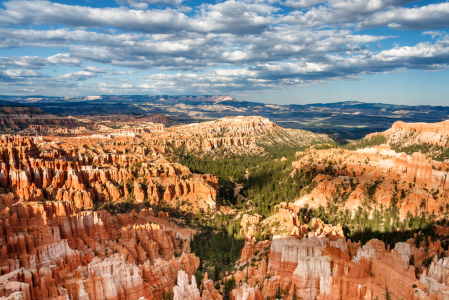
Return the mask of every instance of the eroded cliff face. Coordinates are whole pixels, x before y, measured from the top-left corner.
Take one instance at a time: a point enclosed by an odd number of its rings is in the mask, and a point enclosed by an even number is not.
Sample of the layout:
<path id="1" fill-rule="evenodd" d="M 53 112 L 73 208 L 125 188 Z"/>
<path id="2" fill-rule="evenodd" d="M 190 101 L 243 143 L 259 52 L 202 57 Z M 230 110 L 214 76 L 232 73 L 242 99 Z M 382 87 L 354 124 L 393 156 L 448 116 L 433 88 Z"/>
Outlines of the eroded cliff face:
<path id="1" fill-rule="evenodd" d="M 188 274 L 187 274 L 182 270 L 178 272 L 178 276 L 177 285 L 173 289 L 174 293 L 173 300 L 181 300 L 185 299 L 190 300 L 223 300 L 223 296 L 215 288 L 213 281 L 208 279 L 207 272 L 201 285 L 202 287 L 202 294 L 200 298 L 200 292 L 197 286 L 194 275 L 191 278 L 191 283 L 189 284 Z"/>
<path id="2" fill-rule="evenodd" d="M 400 143 L 402 147 L 418 144 L 428 143 L 433 145 L 446 146 L 449 140 L 449 121 L 445 121 L 437 123 L 407 123 L 400 121 L 396 121 L 389 130 L 381 133 L 383 136 L 387 138 L 388 144 L 393 144 Z"/>
<path id="3" fill-rule="evenodd" d="M 119 129 L 100 126 L 95 134 L 87 134 L 81 129 L 72 129 L 78 132 L 58 131 L 58 128 L 50 128 L 52 133 L 63 133 L 75 135 L 71 137 L 34 137 L 2 136 L 0 143 L 0 185 L 13 191 L 15 196 L 25 201 L 35 201 L 52 200 L 72 202 L 79 208 L 92 209 L 97 203 L 122 201 L 131 199 L 137 202 L 146 202 L 153 205 L 163 202 L 187 210 L 215 210 L 218 193 L 218 177 L 206 174 L 192 174 L 189 169 L 166 159 L 177 149 L 199 153 L 210 153 L 216 150 L 239 154 L 261 154 L 265 150 L 258 144 L 263 143 L 269 145 L 286 134 L 278 134 L 282 129 L 267 119 L 259 117 L 235 117 L 221 119 L 216 121 L 166 128 L 161 124 L 146 122 L 135 124 L 126 124 Z M 299 146 L 320 141 L 332 141 L 329 137 L 299 130 L 294 130 L 287 135 Z"/>
<path id="4" fill-rule="evenodd" d="M 277 212 L 265 219 L 261 216 L 257 214 L 251 215 L 243 214 L 240 224 L 242 233 L 247 239 L 251 240 L 265 232 L 267 234 L 301 238 L 308 235 L 312 231 L 319 235 L 323 234 L 329 237 L 333 241 L 344 236 L 343 227 L 340 225 L 333 226 L 329 224 L 325 224 L 321 219 L 309 217 L 309 218 L 300 216 L 300 208 L 293 203 L 282 202 L 274 207 Z M 243 250 L 245 251 L 246 246 Z"/>
<path id="5" fill-rule="evenodd" d="M 193 275 L 191 279 L 191 284 L 189 284 L 189 279 L 187 274 L 183 271 L 179 271 L 177 281 L 177 286 L 174 287 L 174 295 L 173 300 L 181 300 L 185 299 L 190 300 L 198 300 L 201 298 L 199 289 L 198 289 L 195 278 Z"/>
<path id="6" fill-rule="evenodd" d="M 59 126 L 67 128 L 72 128 L 80 126 L 81 124 L 77 119 L 73 118 L 62 117 L 45 113 L 41 109 L 36 107 L 22 106 L 0 106 L 0 127 L 6 128 L 14 130 L 18 130 L 23 129 L 31 125 L 48 126 L 48 125 L 55 126 Z"/>
<path id="7" fill-rule="evenodd" d="M 70 299 L 138 299 L 142 296 L 146 299 L 161 299 L 175 287 L 177 273 L 181 270 L 192 276 L 199 267 L 199 259 L 193 254 L 183 254 L 178 242 L 182 239 L 188 240 L 191 234 L 173 229 L 165 229 L 163 225 L 152 222 L 164 222 L 145 210 L 139 214 L 135 213 L 112 215 L 106 211 L 82 212 L 71 203 L 65 202 L 49 202 L 31 205 L 19 202 L 2 210 L 0 226 L 0 264 L 1 268 L 0 287 L 0 295 L 30 300 L 47 298 Z M 174 257 L 175 252 L 182 255 Z"/>
<path id="8" fill-rule="evenodd" d="M 449 162 L 449 121 L 445 121 L 437 123 L 407 123 L 400 121 L 398 121 L 393 124 L 391 128 L 383 132 L 378 132 L 369 134 L 361 141 L 367 143 L 376 143 L 381 142 L 390 146 L 398 152 L 406 152 L 408 155 L 418 151 L 439 161 L 445 162 Z"/>
<path id="9" fill-rule="evenodd" d="M 435 257 L 431 264 L 430 268 L 429 268 L 428 272 L 424 271 L 420 276 L 420 280 L 427 288 L 430 293 L 434 295 L 443 295 L 443 299 L 449 298 L 449 294 L 448 279 L 449 271 L 448 267 L 449 259 L 447 258 L 438 259 L 438 257 Z"/>
<path id="10" fill-rule="evenodd" d="M 392 299 L 446 299 L 448 292 L 446 276 L 447 259 L 435 259 L 428 271 L 424 267 L 419 281 L 415 274 L 415 267 L 409 264 L 412 255 L 417 256 L 425 249 L 415 249 L 412 242 L 402 243 L 397 243 L 394 249 L 390 251 L 382 241 L 374 239 L 363 246 L 346 241 L 344 237 L 333 241 L 323 234 L 319 235 L 310 231 L 309 236 L 303 238 L 275 236 L 267 252 L 255 253 L 252 258 L 247 257 L 248 252 L 243 252 L 242 260 L 251 260 L 252 264 L 236 274 L 237 286 L 231 293 L 232 299 L 273 299 L 280 294 L 282 299 L 292 299 L 295 293 L 297 299 L 317 300 L 366 300 L 383 299 L 387 288 Z M 440 249 L 438 245 L 432 245 L 429 254 L 435 253 Z M 255 246 L 248 244 L 245 248 Z M 268 261 L 261 258 L 266 257 Z"/>
<path id="11" fill-rule="evenodd" d="M 152 143 L 162 147 L 169 147 L 180 148 L 192 152 L 203 152 L 208 153 L 223 149 L 228 153 L 241 154 L 260 154 L 264 151 L 260 144 L 271 145 L 276 143 L 285 144 L 285 139 L 288 139 L 287 143 L 294 143 L 297 147 L 319 142 L 332 142 L 332 139 L 323 134 L 317 134 L 303 130 L 289 129 L 282 128 L 265 118 L 257 116 L 252 116 L 248 117 L 227 117 L 208 122 L 197 123 L 181 126 L 176 126 L 168 128 L 166 134 L 151 139 Z"/>
<path id="12" fill-rule="evenodd" d="M 108 135 L 58 138 L 54 137 L 39 137 L 1 136 L 0 141 L 0 241 L 0 295 L 12 299 L 37 299 L 82 300 L 125 299 L 130 300 L 145 299 L 161 300 L 172 294 L 180 270 L 191 277 L 199 267 L 199 260 L 194 254 L 190 254 L 189 240 L 196 230 L 182 228 L 168 221 L 169 213 L 158 211 L 157 216 L 148 206 L 161 204 L 191 211 L 215 209 L 218 190 L 218 181 L 216 177 L 208 174 L 193 174 L 184 166 L 167 161 L 164 156 L 167 149 L 148 144 L 141 136 L 163 131 L 164 126 L 153 126 L 142 128 L 131 128 Z M 123 213 L 117 207 L 128 202 L 141 207 L 138 213 L 134 210 Z M 207 284 L 207 296 L 218 298 L 213 285 Z M 103 204 L 109 211 L 95 210 Z"/>
<path id="13" fill-rule="evenodd" d="M 297 207 L 301 207 L 307 204 L 313 207 L 335 205 L 343 212 L 346 208 L 353 213 L 360 207 L 368 205 L 378 208 L 382 205 L 384 207 L 390 207 L 392 203 L 398 207 L 401 219 L 409 215 L 423 212 L 441 215 L 446 211 L 445 200 L 449 196 L 448 164 L 435 161 L 419 153 L 409 155 L 392 151 L 388 145 L 351 151 L 342 149 L 314 150 L 313 148 L 305 152 L 296 153 L 300 159 L 292 164 L 298 174 L 311 176 L 313 180 L 311 192 L 301 197 L 296 202 Z"/>
<path id="14" fill-rule="evenodd" d="M 278 208 L 278 212 L 265 220 L 261 220 L 257 216 L 243 216 L 242 231 L 246 233 L 247 239 L 237 266 L 238 270 L 233 276 L 238 286 L 230 293 L 230 299 L 252 299 L 263 300 L 268 298 L 290 300 L 294 298 L 312 300 L 341 300 L 345 299 L 358 300 L 366 300 L 385 299 L 386 289 L 390 294 L 391 299 L 447 299 L 449 292 L 447 285 L 449 260 L 445 258 L 439 259 L 440 255 L 444 257 L 446 253 L 439 240 L 445 240 L 449 233 L 448 227 L 436 225 L 435 230 L 439 239 L 426 238 L 419 243 L 419 232 L 405 242 L 397 242 L 394 247 L 386 246 L 383 241 L 372 239 L 362 246 L 361 242 L 356 243 L 345 239 L 341 225 L 332 226 L 317 218 L 308 219 L 296 205 L 281 203 Z M 275 235 L 272 241 L 258 241 L 250 234 L 258 229 L 257 224 L 270 228 Z M 433 257 L 433 261 L 429 266 L 427 261 Z M 254 231 L 247 230 L 254 225 Z"/>
<path id="15" fill-rule="evenodd" d="M 447 279 L 449 263 L 447 259 L 438 259 L 442 249 L 440 241 L 428 239 L 416 248 L 414 239 L 396 245 L 392 250 L 381 241 L 371 240 L 363 246 L 345 239 L 343 226 L 326 224 L 315 215 L 302 215 L 306 204 L 313 207 L 341 204 L 338 208 L 356 213 L 359 206 L 388 207 L 395 203 L 401 216 L 424 212 L 439 214 L 448 194 L 446 164 L 434 161 L 419 153 L 413 155 L 397 154 L 387 145 L 356 151 L 338 149 L 322 150 L 311 149 L 298 155 L 298 161 L 292 164 L 296 170 L 292 175 L 309 173 L 312 184 L 308 195 L 299 195 L 297 203 L 281 203 L 275 206 L 275 213 L 266 219 L 252 212 L 229 212 L 237 221 L 241 218 L 239 235 L 247 238 L 240 260 L 232 271 L 224 275 L 236 280 L 237 285 L 229 295 L 224 295 L 224 281 L 213 282 L 206 277 L 198 286 L 195 276 L 200 264 L 200 259 L 190 252 L 189 241 L 195 230 L 181 227 L 171 221 L 173 216 L 159 208 L 170 206 L 185 211 L 211 211 L 211 216 L 217 212 L 218 178 L 212 175 L 191 173 L 187 167 L 166 160 L 176 147 L 211 153 L 220 149 L 237 153 L 258 153 L 261 139 L 282 129 L 265 119 L 256 117 L 222 119 L 214 122 L 166 128 L 149 124 L 145 127 L 131 126 L 112 131 L 105 128 L 93 135 L 69 137 L 23 137 L 1 136 L 0 144 L 0 297 L 17 300 L 42 300 L 47 299 L 70 300 L 160 300 L 164 299 L 221 300 L 225 298 L 236 300 L 263 300 L 281 295 L 281 299 L 334 300 L 366 300 L 383 299 L 387 287 L 393 299 L 447 299 L 449 294 Z M 118 204 L 127 205 L 133 203 L 140 209 L 120 211 Z M 438 226 L 436 231 L 442 236 L 449 236 L 448 227 Z M 263 233 L 275 236 L 272 241 L 256 241 Z M 433 255 L 437 256 L 428 268 L 423 262 Z M 411 259 L 418 268 L 410 265 Z"/>
<path id="16" fill-rule="evenodd" d="M 78 147 L 83 145 L 61 144 L 64 148 L 54 148 L 52 143 L 43 142 L 38 146 L 35 139 L 30 137 L 15 137 L 3 136 L 0 140 L 0 183 L 2 187 L 12 190 L 15 196 L 24 201 L 56 200 L 74 203 L 77 208 L 90 209 L 98 202 L 118 201 L 124 199 L 132 199 L 138 202 L 147 202 L 151 204 L 158 204 L 162 201 L 174 206 L 182 202 L 182 206 L 191 209 L 215 209 L 218 187 L 218 180 L 215 176 L 209 175 L 191 174 L 189 169 L 178 164 L 169 162 L 155 152 L 154 159 L 150 160 L 146 159 L 147 149 L 139 146 L 133 146 L 133 154 L 121 154 L 109 153 L 108 145 L 96 144 L 103 147 L 100 155 L 98 148 L 93 151 L 87 150 L 91 144 L 84 144 L 85 153 L 80 151 Z M 132 142 L 124 141 L 125 147 L 132 147 Z"/>

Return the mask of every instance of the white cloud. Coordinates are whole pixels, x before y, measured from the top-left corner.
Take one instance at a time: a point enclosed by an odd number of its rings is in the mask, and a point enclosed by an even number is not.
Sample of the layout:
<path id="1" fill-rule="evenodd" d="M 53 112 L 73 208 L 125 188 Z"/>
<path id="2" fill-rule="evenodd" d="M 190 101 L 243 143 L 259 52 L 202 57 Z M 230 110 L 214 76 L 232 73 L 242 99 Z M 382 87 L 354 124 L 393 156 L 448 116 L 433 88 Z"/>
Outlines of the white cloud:
<path id="1" fill-rule="evenodd" d="M 358 24 L 358 27 L 363 28 L 369 28 L 383 26 L 389 26 L 392 28 L 404 30 L 406 29 L 413 30 L 419 30 L 443 28 L 449 28 L 449 2 L 433 4 L 425 6 L 413 8 L 408 8 L 402 7 L 396 8 L 386 11 L 379 12 L 372 15 L 368 18 Z"/>
<path id="2" fill-rule="evenodd" d="M 94 33 L 80 30 L 72 31 L 63 29 L 44 31 L 28 30 L 20 30 L 0 31 L 0 37 L 21 46 L 41 45 L 43 39 L 48 39 L 50 47 L 68 46 L 70 53 L 65 53 L 48 59 L 52 62 L 57 58 L 62 62 L 64 57 L 66 64 L 76 65 L 83 61 L 97 62 L 111 65 L 146 69 L 154 67 L 166 69 L 192 69 L 228 65 L 237 63 L 246 64 L 273 62 L 300 56 L 304 57 L 332 52 L 358 52 L 362 50 L 364 44 L 385 39 L 385 36 L 354 35 L 348 30 L 322 30 L 318 31 L 308 30 L 299 31 L 295 28 L 285 27 L 281 30 L 266 31 L 263 35 L 254 35 L 243 37 L 236 35 L 226 35 L 189 33 L 181 36 L 173 35 L 151 35 L 123 34 L 115 35 Z M 42 58 L 40 67 L 44 67 Z"/>
<path id="3" fill-rule="evenodd" d="M 274 24 L 276 19 L 271 14 L 279 9 L 265 4 L 251 4 L 230 0 L 216 5 L 207 4 L 203 6 L 195 18 L 190 18 L 180 11 L 171 8 L 147 10 L 137 10 L 121 8 L 96 8 L 80 6 L 74 6 L 44 1 L 20 1 L 4 2 L 5 10 L 0 10 L 0 25 L 13 25 L 42 24 L 71 26 L 80 28 L 91 27 L 114 27 L 129 31 L 137 31 L 147 33 L 192 32 L 220 32 L 241 33 L 260 32 L 269 25 Z"/>
<path id="4" fill-rule="evenodd" d="M 66 53 L 62 53 L 47 57 L 29 56 L 24 56 L 16 57 L 18 56 L 6 57 L 0 57 L 0 69 L 9 68 L 18 68 L 35 69 L 39 69 L 46 68 L 48 65 L 59 66 L 63 65 L 68 66 L 77 66 L 81 65 L 81 61 L 77 59 L 70 56 L 71 55 Z"/>
<path id="5" fill-rule="evenodd" d="M 287 1 L 280 3 L 283 5 L 288 7 L 297 8 L 306 8 L 312 6 L 319 5 L 317 4 L 322 4 L 326 2 L 326 0 L 285 0 Z"/>
<path id="6" fill-rule="evenodd" d="M 384 73 L 417 69 L 428 71 L 446 69 L 448 62 L 448 38 L 444 29 L 449 27 L 449 2 L 409 7 L 416 0 L 240 0 L 230 0 L 208 5 L 175 7 L 180 4 L 191 5 L 189 1 L 173 0 L 121 0 L 119 8 L 97 8 L 75 5 L 68 5 L 46 1 L 17 1 L 3 2 L 4 9 L 0 9 L 0 48 L 8 50 L 15 48 L 43 48 L 57 49 L 60 53 L 46 57 L 36 56 L 16 56 L 0 57 L 0 78 L 5 86 L 17 85 L 21 90 L 25 86 L 32 86 L 34 90 L 59 89 L 66 92 L 93 89 L 130 92 L 143 90 L 201 92 L 205 93 L 290 88 L 300 85 L 320 83 L 338 79 L 352 80 L 363 74 Z M 383 40 L 391 38 L 400 43 L 403 30 L 427 30 L 422 33 L 436 39 L 434 43 L 417 42 L 415 46 L 385 48 Z M 357 33 L 361 29 L 386 26 L 396 31 L 395 36 Z M 51 68 L 47 74 L 61 66 L 79 67 L 77 71 L 73 71 L 52 77 L 38 72 L 39 69 Z M 159 74 L 141 77 L 141 82 L 128 78 L 130 68 L 139 72 L 150 70 Z M 96 78 L 101 78 L 103 85 L 98 85 Z"/>
<path id="7" fill-rule="evenodd" d="M 149 5 L 147 4 L 153 4 L 172 5 L 179 5 L 185 0 L 138 0 L 140 1 L 132 0 L 117 0 L 116 2 L 120 4 L 128 4 L 134 6 L 132 7 L 137 7 L 141 6 L 141 7 L 145 8 Z M 145 4 L 145 6 L 142 6 L 142 4 Z"/>
<path id="8" fill-rule="evenodd" d="M 57 81 L 82 81 L 98 77 L 98 73 L 84 70 L 80 71 L 78 71 L 70 73 L 63 74 L 55 77 L 56 82 Z"/>
<path id="9" fill-rule="evenodd" d="M 174 86 L 178 91 L 193 92 L 203 92 L 208 90 L 216 92 L 224 92 L 267 89 L 282 89 L 305 84 L 315 84 L 337 79 L 348 79 L 352 80 L 363 74 L 384 73 L 394 72 L 406 69 L 417 69 L 431 71 L 449 67 L 449 40 L 439 40 L 435 44 L 427 43 L 419 43 L 413 47 L 407 46 L 382 51 L 376 54 L 369 52 L 348 57 L 337 55 L 327 55 L 325 62 L 285 62 L 259 65 L 255 68 L 233 69 L 217 69 L 198 74 L 179 73 L 173 74 L 159 74 L 143 77 L 142 80 L 149 82 L 148 87 L 157 87 L 163 90 Z"/>

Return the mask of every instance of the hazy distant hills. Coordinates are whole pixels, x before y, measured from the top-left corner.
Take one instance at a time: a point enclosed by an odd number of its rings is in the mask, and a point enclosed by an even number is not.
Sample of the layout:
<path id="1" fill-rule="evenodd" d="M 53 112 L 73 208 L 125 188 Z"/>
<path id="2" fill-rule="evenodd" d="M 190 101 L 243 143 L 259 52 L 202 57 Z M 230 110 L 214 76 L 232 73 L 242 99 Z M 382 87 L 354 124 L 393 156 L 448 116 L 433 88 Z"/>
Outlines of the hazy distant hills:
<path id="1" fill-rule="evenodd" d="M 52 97 L 34 96 L 30 97 L 10 96 L 0 96 L 0 105 L 4 105 L 9 102 L 13 105 L 27 105 L 40 107 L 43 112 L 60 115 L 123 114 L 147 115 L 164 114 L 182 123 L 186 123 L 219 118 L 226 116 L 255 115 L 266 117 L 283 127 L 290 128 L 299 128 L 321 133 L 337 133 L 347 139 L 358 139 L 369 133 L 386 130 L 396 121 L 401 120 L 405 122 L 437 122 L 449 119 L 449 107 L 435 106 L 413 106 L 358 102 L 354 101 L 334 103 L 298 105 L 272 105 L 254 102 L 239 101 L 227 96 L 188 96 L 152 95 L 148 96 L 136 95 L 106 95 L 104 96 L 72 97 Z"/>

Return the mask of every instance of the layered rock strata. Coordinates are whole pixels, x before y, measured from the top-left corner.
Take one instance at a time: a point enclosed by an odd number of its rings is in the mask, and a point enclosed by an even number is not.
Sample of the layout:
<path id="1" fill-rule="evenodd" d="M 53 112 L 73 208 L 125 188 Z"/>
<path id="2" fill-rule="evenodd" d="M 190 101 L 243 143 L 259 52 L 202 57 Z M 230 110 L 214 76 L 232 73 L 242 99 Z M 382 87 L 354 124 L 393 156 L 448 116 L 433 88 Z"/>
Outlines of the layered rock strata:
<path id="1" fill-rule="evenodd" d="M 71 203 L 63 202 L 47 202 L 40 204 L 17 203 L 1 210 L 0 235 L 0 295 L 9 296 L 29 300 L 49 298 L 71 299 L 138 299 L 142 297 L 148 300 L 153 299 L 162 300 L 164 295 L 169 293 L 176 283 L 177 273 L 181 270 L 192 276 L 199 266 L 199 259 L 192 254 L 185 253 L 174 259 L 175 251 L 179 253 L 178 241 L 182 234 L 159 224 L 149 223 L 149 220 L 158 221 L 152 214 L 145 210 L 140 214 L 133 213 L 114 216 L 105 211 L 82 212 Z M 132 219 L 133 225 L 128 225 Z"/>
<path id="2" fill-rule="evenodd" d="M 448 289 L 446 285 L 446 259 L 439 260 L 435 259 L 428 271 L 427 276 L 425 270 L 420 276 L 420 281 L 415 275 L 415 267 L 409 265 L 411 255 L 418 256 L 423 249 L 416 249 L 409 243 L 397 243 L 394 250 L 387 249 L 382 241 L 372 240 L 362 247 L 356 246 L 343 238 L 333 241 L 329 240 L 324 234 L 320 235 L 311 232 L 307 238 L 299 239 L 295 237 L 288 237 L 276 236 L 271 244 L 268 256 L 268 262 L 259 259 L 260 254 L 254 255 L 252 261 L 257 263 L 253 266 L 249 266 L 235 275 L 237 286 L 230 294 L 231 299 L 273 299 L 276 294 L 280 293 L 283 299 L 292 299 L 294 293 L 298 299 L 319 300 L 342 300 L 383 299 L 387 288 L 392 299 L 445 299 Z M 437 252 L 432 245 L 429 255 Z"/>
<path id="3" fill-rule="evenodd" d="M 53 200 L 71 202 L 78 208 L 88 209 L 93 208 L 96 202 L 116 201 L 129 198 L 138 202 L 147 202 L 151 204 L 158 204 L 162 201 L 174 206 L 182 202 L 187 206 L 191 206 L 195 209 L 215 209 L 218 187 L 218 181 L 215 176 L 194 174 L 190 173 L 189 169 L 178 164 L 171 163 L 161 158 L 149 161 L 145 158 L 145 154 L 135 155 L 121 155 L 110 153 L 91 155 L 87 156 L 70 147 L 64 149 L 40 149 L 34 138 L 2 136 L 0 140 L 0 184 L 3 188 L 13 190 L 15 197 L 25 201 L 34 201 Z"/>
<path id="4" fill-rule="evenodd" d="M 427 143 L 433 145 L 446 146 L 449 140 L 449 121 L 445 121 L 437 123 L 407 123 L 400 121 L 398 121 L 393 124 L 391 128 L 380 134 L 386 138 L 388 144 L 399 144 L 403 147 Z M 378 134 L 377 133 L 366 136 L 369 138 Z"/>
<path id="5" fill-rule="evenodd" d="M 303 196 L 295 202 L 298 207 L 302 207 L 307 204 L 313 207 L 328 207 L 329 203 L 337 203 L 339 210 L 343 211 L 347 209 L 354 213 L 358 208 L 368 204 L 379 209 L 383 207 L 389 207 L 393 203 L 398 207 L 401 219 L 410 214 L 414 215 L 422 212 L 438 214 L 446 213 L 445 200 L 449 194 L 448 169 L 448 164 L 435 161 L 419 153 L 408 155 L 392 151 L 389 146 L 385 145 L 380 147 L 363 149 L 352 151 L 340 149 L 318 150 L 311 149 L 297 154 L 300 159 L 292 164 L 298 174 L 314 174 L 311 192 Z"/>

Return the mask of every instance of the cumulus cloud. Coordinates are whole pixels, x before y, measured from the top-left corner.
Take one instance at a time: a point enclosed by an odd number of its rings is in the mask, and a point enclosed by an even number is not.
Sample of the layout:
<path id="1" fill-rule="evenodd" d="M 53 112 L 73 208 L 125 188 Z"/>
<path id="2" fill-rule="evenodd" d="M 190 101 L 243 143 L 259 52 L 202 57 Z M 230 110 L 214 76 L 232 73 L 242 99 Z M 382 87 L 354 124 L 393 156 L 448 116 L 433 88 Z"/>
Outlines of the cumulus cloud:
<path id="1" fill-rule="evenodd" d="M 316 5 L 325 3 L 327 1 L 323 0 L 287 0 L 284 2 L 282 2 L 282 5 L 289 7 L 296 8 L 305 8 Z"/>
<path id="2" fill-rule="evenodd" d="M 62 53 L 47 57 L 28 56 L 24 56 L 16 57 L 18 56 L 8 57 L 0 57 L 0 69 L 9 68 L 17 68 L 36 69 L 40 69 L 45 68 L 49 65 L 58 66 L 64 65 L 69 66 L 81 66 L 81 61 L 77 59 L 70 56 L 71 55 L 66 53 Z"/>
<path id="3" fill-rule="evenodd" d="M 80 71 L 78 71 L 70 73 L 63 74 L 55 77 L 56 82 L 57 81 L 84 81 L 89 79 L 94 78 L 99 76 L 98 73 L 84 70 Z"/>
<path id="4" fill-rule="evenodd" d="M 57 81 L 85 81 L 90 79 L 93 78 L 101 77 L 103 75 L 123 75 L 132 73 L 130 72 L 121 72 L 114 70 L 110 68 L 106 68 L 93 66 L 87 66 L 82 70 L 78 71 L 59 75 L 54 78 Z"/>
<path id="5" fill-rule="evenodd" d="M 8 85 L 13 82 L 14 83 L 18 83 L 20 84 L 27 80 L 32 79 L 39 79 L 37 80 L 47 77 L 40 73 L 33 70 L 30 70 L 18 69 L 16 70 L 0 70 L 0 84 L 3 85 Z"/>
<path id="6" fill-rule="evenodd" d="M 252 68 L 236 69 L 217 69 L 199 74 L 178 73 L 174 74 L 159 74 L 143 77 L 142 80 L 148 82 L 148 86 L 158 87 L 167 89 L 171 87 L 180 92 L 187 92 L 197 89 L 201 91 L 228 92 L 232 91 L 282 89 L 300 85 L 320 83 L 337 79 L 352 79 L 361 75 L 393 72 L 405 69 L 438 70 L 448 67 L 449 57 L 449 38 L 432 43 L 420 43 L 414 46 L 399 47 L 377 53 L 368 52 L 350 57 L 339 55 L 328 55 L 322 62 L 307 62 L 303 61 L 291 62 L 284 62 L 269 64 L 263 64 Z"/>
<path id="7" fill-rule="evenodd" d="M 59 59 L 65 58 L 68 64 L 76 65 L 81 61 L 88 61 L 142 69 L 146 69 L 154 67 L 168 69 L 194 69 L 235 64 L 249 64 L 278 61 L 295 57 L 304 57 L 332 52 L 359 52 L 364 50 L 363 44 L 384 40 L 387 36 L 356 35 L 347 30 L 322 30 L 318 31 L 308 30 L 299 31 L 295 28 L 285 28 L 266 31 L 263 35 L 253 35 L 242 37 L 235 35 L 224 36 L 215 34 L 202 35 L 196 33 L 186 34 L 182 36 L 170 35 L 161 35 L 149 36 L 132 34 L 108 35 L 77 30 L 73 32 L 68 30 L 30 31 L 23 30 L 9 31 L 7 35 L 0 31 L 0 35 L 10 42 L 17 40 L 16 44 L 22 43 L 21 46 L 40 45 L 42 40 L 48 37 L 51 47 L 70 45 L 70 54 L 59 54 Z"/>
<path id="8" fill-rule="evenodd" d="M 185 0 L 142 0 L 138 1 L 132 0 L 117 0 L 116 2 L 120 4 L 128 4 L 134 7 L 140 7 L 145 8 L 149 5 L 147 4 L 153 4 L 172 5 L 179 5 Z M 143 3 L 143 7 L 142 5 Z"/>
<path id="9" fill-rule="evenodd" d="M 117 0 L 121 7 L 96 8 L 87 6 L 69 5 L 48 1 L 17 1 L 3 2 L 4 9 L 0 9 L 0 49 L 26 48 L 57 49 L 61 53 L 47 56 L 0 56 L 0 79 L 5 87 L 17 86 L 18 90 L 25 91 L 25 86 L 32 86 L 34 91 L 56 90 L 67 91 L 100 90 L 106 92 L 170 91 L 196 93 L 230 92 L 234 91 L 283 89 L 341 79 L 351 80 L 363 74 L 385 73 L 415 69 L 430 71 L 446 68 L 448 64 L 448 38 L 444 29 L 449 27 L 449 2 L 410 7 L 416 0 L 232 0 L 196 6 L 178 6 L 192 4 L 188 1 L 176 0 Z M 385 48 L 384 39 L 400 41 L 402 32 L 408 30 L 423 30 L 421 37 L 426 40 L 425 34 L 432 36 L 434 43 L 418 42 L 413 46 Z M 54 71 L 63 66 L 76 67 L 74 72 L 58 71 L 55 76 L 44 75 L 38 71 L 51 67 Z M 386 26 L 388 34 L 378 35 L 357 30 Z M 130 69 L 139 74 L 151 70 L 152 75 L 130 80 Z"/>
<path id="10" fill-rule="evenodd" d="M 376 13 L 358 24 L 358 27 L 365 28 L 369 28 L 383 26 L 389 26 L 392 28 L 404 30 L 408 29 L 411 30 L 420 30 L 444 28 L 449 28 L 449 2 L 444 3 L 432 4 L 426 6 L 414 8 L 407 8 L 401 7 Z"/>
<path id="11" fill-rule="evenodd" d="M 96 8 L 61 4 L 48 1 L 15 1 L 2 3 L 7 8 L 0 11 L 0 25 L 55 24 L 80 28 L 93 27 L 114 27 L 122 30 L 149 33 L 189 32 L 216 32 L 243 33 L 260 32 L 269 25 L 274 24 L 276 18 L 271 15 L 277 8 L 264 4 L 254 4 L 231 0 L 213 5 L 207 4 L 199 10 L 199 14 L 195 17 L 191 18 L 179 10 L 170 8 L 149 10 L 139 10 L 119 8 Z"/>

